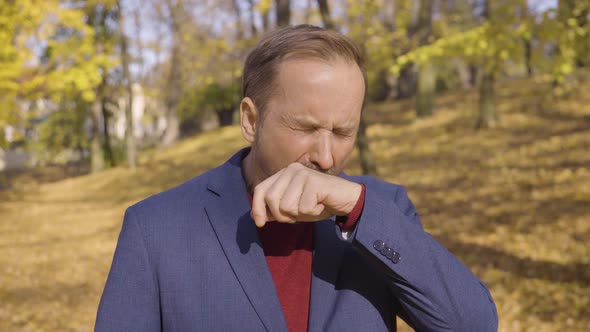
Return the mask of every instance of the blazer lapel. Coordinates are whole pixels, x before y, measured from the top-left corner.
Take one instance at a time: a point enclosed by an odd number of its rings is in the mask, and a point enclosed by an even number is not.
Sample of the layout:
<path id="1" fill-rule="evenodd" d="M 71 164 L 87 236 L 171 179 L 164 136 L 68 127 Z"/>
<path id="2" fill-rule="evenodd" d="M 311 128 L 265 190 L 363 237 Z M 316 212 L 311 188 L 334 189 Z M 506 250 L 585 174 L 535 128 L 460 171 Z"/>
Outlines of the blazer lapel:
<path id="1" fill-rule="evenodd" d="M 205 206 L 206 213 L 227 258 L 240 284 L 265 327 L 269 331 L 286 331 L 287 327 L 271 274 L 268 268 L 254 222 L 250 216 L 251 207 L 247 197 L 247 190 L 241 172 L 241 160 L 249 151 L 245 149 L 239 152 L 223 165 L 212 171 L 208 188 L 210 194 Z"/>

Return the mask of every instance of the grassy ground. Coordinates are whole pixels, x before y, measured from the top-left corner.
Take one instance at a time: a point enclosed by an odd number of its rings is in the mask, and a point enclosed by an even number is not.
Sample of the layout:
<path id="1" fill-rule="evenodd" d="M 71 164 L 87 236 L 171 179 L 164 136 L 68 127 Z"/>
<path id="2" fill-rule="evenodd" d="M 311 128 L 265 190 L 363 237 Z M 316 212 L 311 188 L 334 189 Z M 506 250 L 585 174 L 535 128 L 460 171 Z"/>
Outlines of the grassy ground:
<path id="1" fill-rule="evenodd" d="M 430 119 L 415 121 L 412 101 L 375 105 L 369 108 L 371 148 L 375 153 L 381 177 L 406 185 L 421 215 L 425 227 L 474 271 L 490 288 L 498 307 L 501 331 L 590 331 L 590 143 L 590 97 L 576 94 L 572 98 L 558 101 L 547 94 L 548 86 L 527 81 L 512 81 L 499 85 L 501 126 L 485 131 L 474 131 L 476 96 L 471 92 L 450 93 L 438 99 L 438 113 Z M 149 195 L 180 183 L 220 163 L 244 144 L 237 127 L 230 127 L 185 140 L 165 151 L 149 151 L 142 155 L 140 168 L 134 173 L 122 168 L 111 169 L 100 174 L 65 178 L 57 169 L 14 174 L 3 182 L 4 190 L 0 192 L 0 331 L 86 331 L 92 329 L 96 308 L 110 264 L 124 209 L 129 205 Z M 358 174 L 358 162 L 354 159 L 349 172 Z"/>

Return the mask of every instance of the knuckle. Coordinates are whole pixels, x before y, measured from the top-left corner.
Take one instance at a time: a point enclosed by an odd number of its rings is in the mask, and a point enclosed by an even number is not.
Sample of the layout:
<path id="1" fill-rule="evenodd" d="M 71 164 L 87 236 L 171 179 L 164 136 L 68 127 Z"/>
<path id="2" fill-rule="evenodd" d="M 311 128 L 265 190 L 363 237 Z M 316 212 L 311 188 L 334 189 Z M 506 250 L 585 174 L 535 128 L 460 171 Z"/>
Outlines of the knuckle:
<path id="1" fill-rule="evenodd" d="M 280 209 L 281 212 L 286 214 L 293 215 L 297 215 L 297 211 L 298 212 L 296 207 L 289 205 L 285 206 L 281 206 Z"/>
<path id="2" fill-rule="evenodd" d="M 277 197 L 272 195 L 268 195 L 265 197 L 265 201 L 269 207 L 269 208 L 277 206 L 279 202 Z"/>
<path id="3" fill-rule="evenodd" d="M 312 207 L 306 206 L 301 206 L 299 209 L 303 214 L 308 215 L 313 215 L 314 209 Z"/>
<path id="4" fill-rule="evenodd" d="M 259 183 L 259 185 L 256 186 L 253 190 L 253 196 L 255 196 L 261 193 L 262 192 L 263 192 L 262 188 Z"/>
<path id="5" fill-rule="evenodd" d="M 271 204 L 277 203 L 278 198 L 276 194 L 273 192 L 275 191 L 272 187 L 271 189 L 265 192 L 264 195 L 264 201 L 267 203 L 273 203 Z"/>

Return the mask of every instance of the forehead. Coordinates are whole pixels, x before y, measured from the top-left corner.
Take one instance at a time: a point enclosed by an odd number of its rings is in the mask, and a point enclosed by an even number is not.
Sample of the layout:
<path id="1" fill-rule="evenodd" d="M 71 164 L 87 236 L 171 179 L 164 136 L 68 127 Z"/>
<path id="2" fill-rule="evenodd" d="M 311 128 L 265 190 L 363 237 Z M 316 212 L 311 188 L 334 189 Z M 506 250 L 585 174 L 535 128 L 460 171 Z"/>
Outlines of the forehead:
<path id="1" fill-rule="evenodd" d="M 309 80 L 316 81 L 322 78 L 325 78 L 327 74 L 338 75 L 336 76 L 352 78 L 361 79 L 364 84 L 363 72 L 354 61 L 336 55 L 328 59 L 314 57 L 298 56 L 293 56 L 285 58 L 277 65 L 277 75 L 278 83 L 283 83 L 280 79 L 288 79 Z"/>
<path id="2" fill-rule="evenodd" d="M 283 61 L 278 68 L 276 83 L 276 93 L 269 104 L 273 110 L 278 110 L 285 116 L 301 118 L 306 117 L 320 117 L 327 121 L 337 119 L 350 121 L 360 115 L 365 92 L 365 84 L 361 70 L 355 63 L 341 58 L 337 58 L 330 61 L 315 59 L 291 59 Z"/>

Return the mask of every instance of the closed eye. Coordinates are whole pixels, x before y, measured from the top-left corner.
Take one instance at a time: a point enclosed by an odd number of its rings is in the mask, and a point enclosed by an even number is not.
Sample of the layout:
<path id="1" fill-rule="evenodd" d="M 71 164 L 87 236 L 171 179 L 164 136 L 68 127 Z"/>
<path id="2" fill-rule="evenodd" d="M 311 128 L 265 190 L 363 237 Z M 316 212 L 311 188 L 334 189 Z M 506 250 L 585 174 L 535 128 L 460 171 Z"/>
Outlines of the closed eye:
<path id="1" fill-rule="evenodd" d="M 302 127 L 297 130 L 307 133 L 312 133 L 316 131 L 318 129 L 315 127 Z"/>
<path id="2" fill-rule="evenodd" d="M 293 131 L 301 132 L 303 133 L 310 134 L 316 131 L 318 129 L 312 126 L 290 126 Z"/>
<path id="3" fill-rule="evenodd" d="M 354 134 L 354 130 L 345 128 L 335 128 L 334 130 L 333 128 L 333 133 L 338 136 L 345 137 L 352 137 Z"/>

